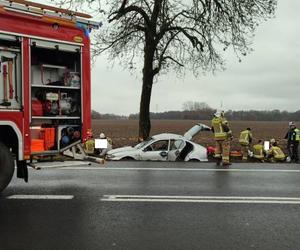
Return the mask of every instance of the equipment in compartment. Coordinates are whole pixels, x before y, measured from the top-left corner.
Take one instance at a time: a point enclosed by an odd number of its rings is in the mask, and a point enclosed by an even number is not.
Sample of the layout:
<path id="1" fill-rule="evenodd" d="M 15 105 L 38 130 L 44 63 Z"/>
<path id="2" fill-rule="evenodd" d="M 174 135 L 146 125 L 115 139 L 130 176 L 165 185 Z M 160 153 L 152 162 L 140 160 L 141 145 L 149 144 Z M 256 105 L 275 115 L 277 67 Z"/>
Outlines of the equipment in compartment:
<path id="1" fill-rule="evenodd" d="M 47 151 L 55 149 L 57 149 L 56 142 L 56 128 L 54 127 L 43 127 L 40 126 L 36 127 L 31 127 L 31 151 L 34 152 L 40 152 Z"/>
<path id="2" fill-rule="evenodd" d="M 32 98 L 32 116 L 43 116 L 44 112 L 43 111 L 43 103 L 39 100 L 36 98 Z"/>
<path id="3" fill-rule="evenodd" d="M 80 74 L 77 72 L 71 72 L 67 71 L 65 74 L 64 81 L 66 86 L 74 87 L 79 88 L 80 86 Z"/>
<path id="4" fill-rule="evenodd" d="M 60 98 L 59 104 L 60 108 L 60 114 L 63 115 L 68 115 L 78 113 L 78 106 L 76 103 L 76 99 L 72 97 L 66 92 L 62 92 Z"/>
<path id="5" fill-rule="evenodd" d="M 59 113 L 59 94 L 57 93 L 49 92 L 45 94 L 44 112 L 45 115 L 58 115 Z"/>
<path id="6" fill-rule="evenodd" d="M 76 141 L 80 140 L 81 136 L 80 127 L 76 126 L 66 126 L 64 127 L 60 127 L 59 129 L 60 147 L 61 148 L 63 148 Z"/>
<path id="7" fill-rule="evenodd" d="M 7 88 L 7 65 L 3 65 L 2 69 L 3 81 L 3 102 L 0 104 L 3 106 L 9 106 L 12 104 L 8 101 Z"/>
<path id="8" fill-rule="evenodd" d="M 62 92 L 59 90 L 52 91 L 45 89 L 39 89 L 33 93 L 32 104 L 32 116 L 53 116 L 64 115 L 68 116 L 73 115 L 79 115 L 79 104 L 80 100 L 78 100 L 78 95 L 74 92 Z"/>
<path id="9" fill-rule="evenodd" d="M 42 64 L 40 65 L 32 65 L 31 68 L 31 83 L 34 85 L 41 85 L 62 86 L 66 86 L 79 88 L 80 86 L 80 74 L 77 72 L 72 72 L 69 70 L 64 66 L 53 65 L 47 64 Z"/>
<path id="10" fill-rule="evenodd" d="M 19 99 L 21 88 L 20 83 L 21 85 L 21 77 L 20 56 L 20 52 L 18 48 L 2 47 L 0 43 L 0 108 L 17 109 L 21 109 L 21 104 L 19 103 Z"/>
<path id="11" fill-rule="evenodd" d="M 64 76 L 66 71 L 66 67 L 64 66 L 53 65 L 47 64 L 43 64 L 39 65 L 32 65 L 31 68 L 31 83 L 34 85 L 47 85 L 60 86 L 64 86 Z"/>
<path id="12" fill-rule="evenodd" d="M 41 138 L 43 138 L 44 142 L 44 144 L 45 150 L 49 150 L 53 149 L 53 148 L 55 145 L 55 128 L 43 128 L 41 131 Z"/>
<path id="13" fill-rule="evenodd" d="M 10 108 L 14 109 L 15 108 L 20 109 L 20 104 L 18 98 L 18 87 L 19 81 L 18 81 L 21 69 L 16 67 L 18 58 L 17 56 L 19 52 L 16 48 L 13 53 L 9 48 L 5 48 L 0 46 L 0 108 Z"/>

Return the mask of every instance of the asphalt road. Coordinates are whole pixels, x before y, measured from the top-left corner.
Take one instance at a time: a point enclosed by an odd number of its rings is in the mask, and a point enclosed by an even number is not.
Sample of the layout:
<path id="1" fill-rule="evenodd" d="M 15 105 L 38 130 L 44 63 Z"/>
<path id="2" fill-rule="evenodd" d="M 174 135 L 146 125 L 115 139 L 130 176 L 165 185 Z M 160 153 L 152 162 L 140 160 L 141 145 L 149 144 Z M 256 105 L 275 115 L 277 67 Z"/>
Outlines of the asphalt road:
<path id="1" fill-rule="evenodd" d="M 104 165 L 74 166 L 59 168 L 43 168 L 39 170 L 30 170 L 30 181 L 26 185 L 22 180 L 14 179 L 10 186 L 0 195 L 0 250 L 16 249 L 21 250 L 25 249 L 58 250 L 76 249 L 80 250 L 93 249 L 181 249 L 300 249 L 300 164 L 235 164 L 229 169 L 216 168 L 212 163 L 186 163 L 110 162 Z"/>

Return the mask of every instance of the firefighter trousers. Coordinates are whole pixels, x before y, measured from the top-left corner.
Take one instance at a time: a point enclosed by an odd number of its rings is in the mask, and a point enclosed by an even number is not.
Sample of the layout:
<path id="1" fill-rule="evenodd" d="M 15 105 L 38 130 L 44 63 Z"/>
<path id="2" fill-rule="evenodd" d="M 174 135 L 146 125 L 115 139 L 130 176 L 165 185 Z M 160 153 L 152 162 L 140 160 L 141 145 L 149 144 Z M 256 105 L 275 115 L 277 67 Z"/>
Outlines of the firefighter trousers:
<path id="1" fill-rule="evenodd" d="M 215 154 L 215 158 L 222 160 L 223 163 L 228 163 L 230 162 L 229 158 L 230 148 L 230 141 L 228 140 L 216 140 L 216 147 Z"/>
<path id="2" fill-rule="evenodd" d="M 248 155 L 249 145 L 241 145 L 242 159 L 243 160 L 247 161 L 248 157 Z"/>

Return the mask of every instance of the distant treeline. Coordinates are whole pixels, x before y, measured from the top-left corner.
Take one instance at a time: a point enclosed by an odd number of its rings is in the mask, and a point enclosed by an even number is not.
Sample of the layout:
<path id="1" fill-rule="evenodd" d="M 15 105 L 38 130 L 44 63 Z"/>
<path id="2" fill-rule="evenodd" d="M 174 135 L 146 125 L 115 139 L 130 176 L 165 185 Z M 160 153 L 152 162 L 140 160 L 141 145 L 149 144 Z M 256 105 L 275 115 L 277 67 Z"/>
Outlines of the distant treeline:
<path id="1" fill-rule="evenodd" d="M 300 110 L 295 112 L 279 111 L 280 110 L 262 111 L 253 110 L 245 111 L 236 111 L 228 110 L 225 114 L 226 118 L 230 120 L 247 121 L 300 121 Z M 203 109 L 205 110 L 181 111 L 170 111 L 159 113 L 151 113 L 150 115 L 151 119 L 171 119 L 178 120 L 176 119 L 191 120 L 208 120 L 212 119 L 212 117 L 216 110 L 212 109 Z M 139 114 L 130 114 L 128 119 L 138 119 Z"/>
<path id="2" fill-rule="evenodd" d="M 251 110 L 247 111 L 236 111 L 228 110 L 225 114 L 227 119 L 231 120 L 246 121 L 300 121 L 300 110 L 293 112 L 282 111 L 278 110 L 264 111 Z M 171 111 L 156 113 L 150 113 L 150 118 L 153 119 L 179 120 L 210 120 L 216 110 L 214 109 L 203 109 L 199 110 L 195 110 L 175 111 Z M 111 114 L 101 114 L 95 111 L 92 111 L 92 119 L 130 119 L 134 120 L 139 119 L 139 114 L 131 114 L 128 116 L 122 116 Z"/>
<path id="3" fill-rule="evenodd" d="M 123 116 L 112 114 L 102 114 L 94 110 L 92 110 L 92 115 L 91 113 L 92 119 L 107 119 L 111 120 L 116 119 L 128 119 L 128 117 L 127 116 Z"/>

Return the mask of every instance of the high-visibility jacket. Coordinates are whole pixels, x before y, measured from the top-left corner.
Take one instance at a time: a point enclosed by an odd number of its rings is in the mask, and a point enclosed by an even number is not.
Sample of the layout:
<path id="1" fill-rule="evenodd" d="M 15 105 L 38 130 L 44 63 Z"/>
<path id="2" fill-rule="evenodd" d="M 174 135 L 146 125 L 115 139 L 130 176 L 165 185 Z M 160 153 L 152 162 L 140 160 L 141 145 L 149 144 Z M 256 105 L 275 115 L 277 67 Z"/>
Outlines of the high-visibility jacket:
<path id="1" fill-rule="evenodd" d="M 285 155 L 281 149 L 280 147 L 276 146 L 272 146 L 268 152 L 271 155 L 277 160 L 283 160 L 285 159 Z"/>
<path id="2" fill-rule="evenodd" d="M 253 144 L 253 157 L 257 159 L 263 159 L 264 157 L 264 149 L 263 145 L 259 144 L 255 144 L 254 146 Z"/>
<path id="3" fill-rule="evenodd" d="M 230 129 L 229 129 L 227 120 L 225 118 L 221 117 L 214 117 L 212 120 L 212 127 L 214 134 L 215 140 L 224 140 L 228 138 L 231 133 Z"/>
<path id="4" fill-rule="evenodd" d="M 84 144 L 84 148 L 86 153 L 89 154 L 93 154 L 95 149 L 95 140 L 93 139 L 88 139 Z"/>
<path id="5" fill-rule="evenodd" d="M 289 140 L 288 141 L 288 143 L 299 142 L 300 140 L 300 133 L 299 129 L 295 128 L 294 129 L 290 129 L 287 133 L 285 137 L 285 139 Z"/>
<path id="6" fill-rule="evenodd" d="M 300 140 L 300 133 L 299 129 L 296 128 L 293 130 L 294 134 L 293 132 L 294 135 L 295 140 L 294 138 L 294 140 L 299 142 Z"/>
<path id="7" fill-rule="evenodd" d="M 250 131 L 249 130 L 245 130 L 241 132 L 240 135 L 239 142 L 240 144 L 245 146 L 249 145 L 252 139 L 252 135 Z"/>

